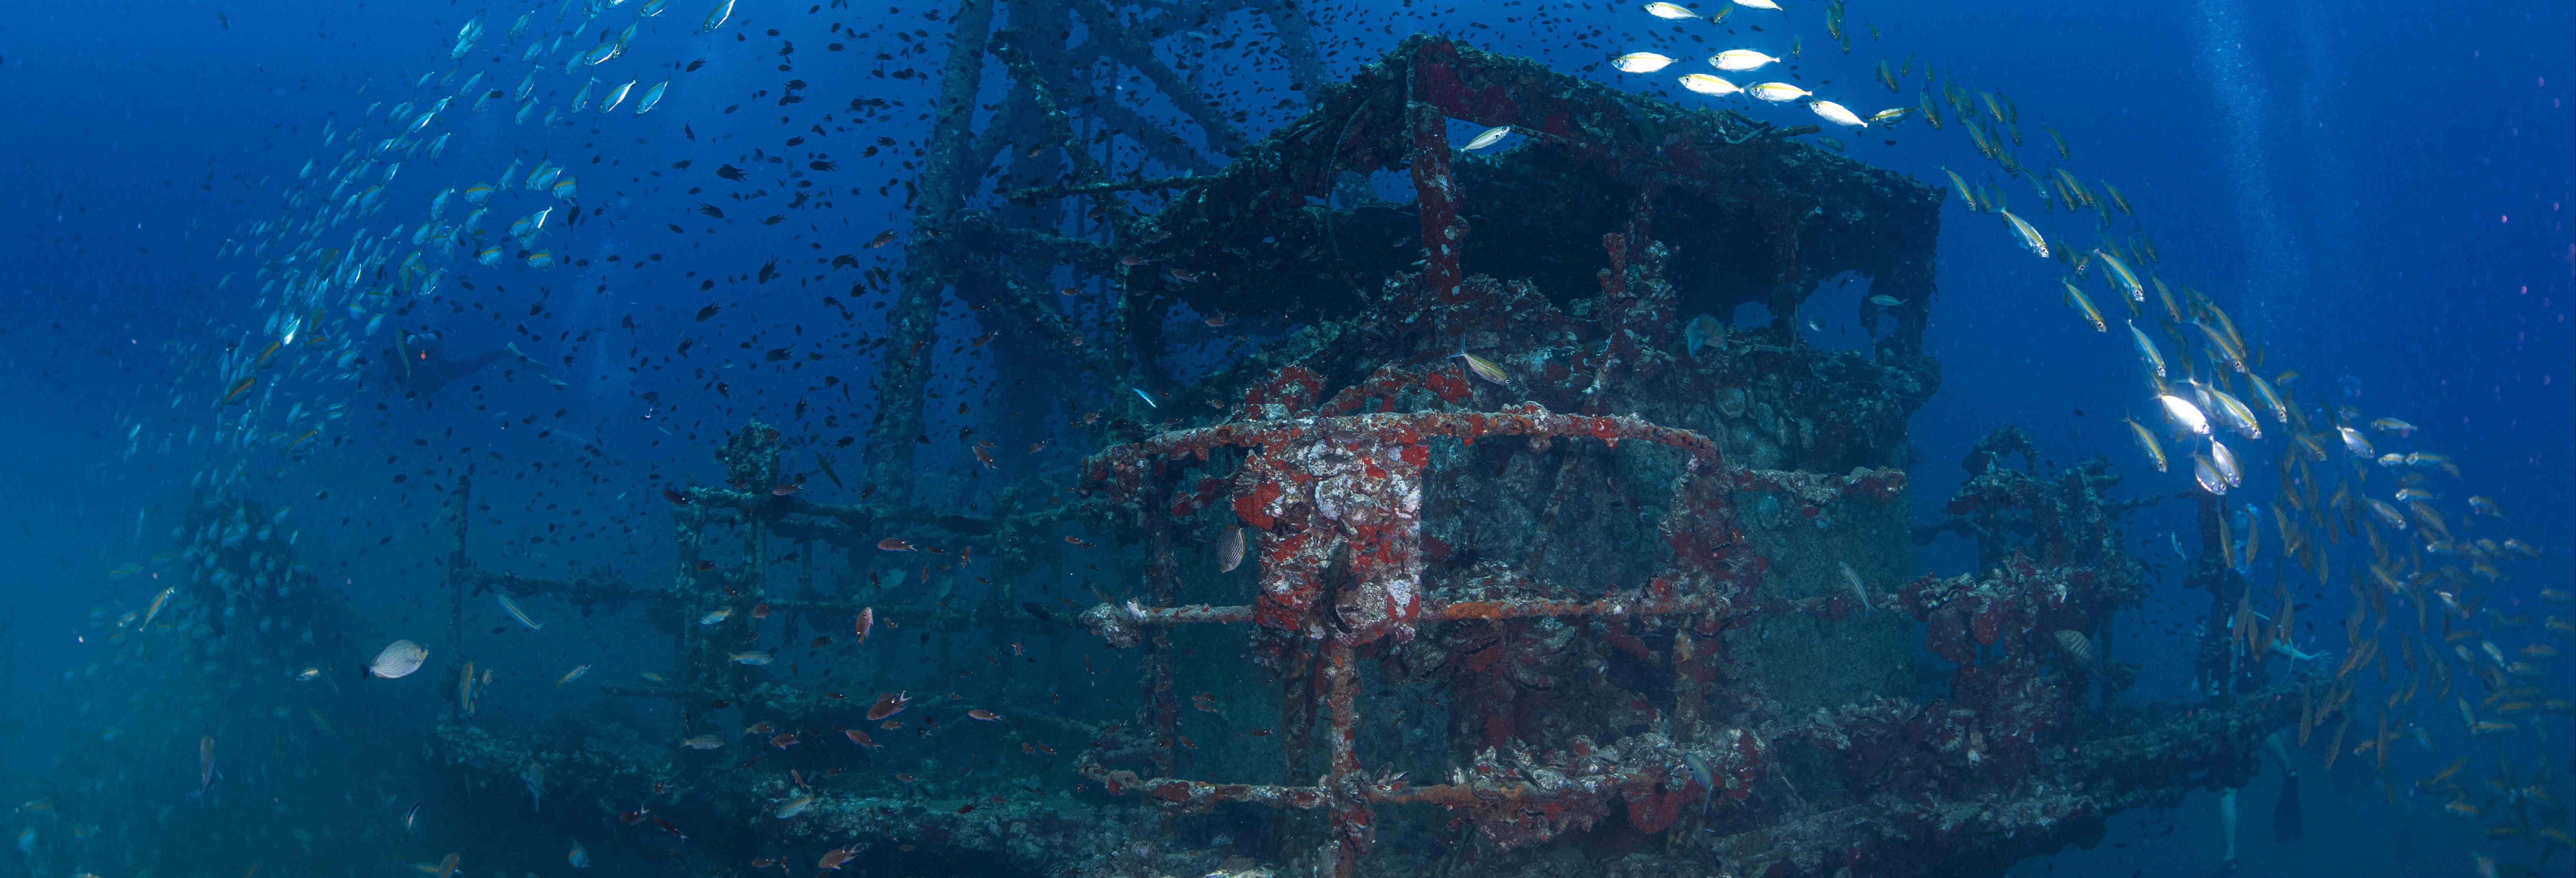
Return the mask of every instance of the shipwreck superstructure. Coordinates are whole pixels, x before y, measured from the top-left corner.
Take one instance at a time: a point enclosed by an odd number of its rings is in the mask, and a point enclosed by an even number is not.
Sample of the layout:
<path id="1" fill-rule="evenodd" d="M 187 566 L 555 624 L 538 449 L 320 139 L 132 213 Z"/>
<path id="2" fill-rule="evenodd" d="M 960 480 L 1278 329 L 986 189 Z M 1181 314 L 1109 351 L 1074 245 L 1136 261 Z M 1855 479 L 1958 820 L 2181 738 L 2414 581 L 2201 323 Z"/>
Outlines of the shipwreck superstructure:
<path id="1" fill-rule="evenodd" d="M 1036 508 L 1012 491 L 986 516 L 937 515 L 893 500 L 837 506 L 780 494 L 779 434 L 752 423 L 720 452 L 724 484 L 671 493 L 679 554 L 665 583 L 542 582 L 451 564 L 456 593 L 643 595 L 673 640 L 676 679 L 610 689 L 805 737 L 743 761 L 687 752 L 687 726 L 618 754 L 568 753 L 462 720 L 441 732 L 450 760 L 503 774 L 531 759 L 566 759 L 611 810 L 652 780 L 698 855 L 800 859 L 852 848 L 918 867 L 968 851 L 1029 873 L 1156 874 L 1265 867 L 1312 874 L 1696 874 L 1713 861 L 1732 874 L 1953 873 L 1989 870 L 2099 831 L 2102 816 L 2241 770 L 2256 739 L 2295 710 L 2268 696 L 2184 718 L 2101 707 L 2131 676 L 2110 649 L 2109 616 L 2141 595 L 2141 570 L 2117 550 L 2115 478 L 2097 465 L 2051 474 L 2007 465 L 2016 433 L 1981 446 L 1945 525 L 1981 538 L 1982 570 L 1913 579 L 1904 422 L 1938 385 L 1938 366 L 1921 354 L 1940 192 L 1732 114 L 1682 110 L 1437 39 L 1417 39 L 1320 96 L 1308 117 L 1244 148 L 1222 172 L 1154 183 L 1177 193 L 1104 244 L 1049 243 L 1113 278 L 1131 336 L 1097 365 L 1166 401 L 1107 419 L 1071 503 Z M 861 612 L 894 623 L 915 661 L 851 655 L 869 692 L 826 692 L 726 662 L 763 616 L 797 634 L 844 627 Z M 1292 314 L 1301 328 L 1187 383 L 1156 367 L 1160 327 L 1182 305 L 1200 313 Z M 1820 350 L 1795 331 L 1822 279 L 1864 277 L 1868 350 Z M 934 685 L 1005 720 L 890 731 L 867 718 L 879 694 Z M 1079 563 L 1106 578 L 1076 632 L 1028 584 Z M 1533 142 L 1493 158 L 1465 158 L 1447 141 L 1450 122 L 1514 126 Z M 1346 174 L 1407 175 L 1413 203 L 1335 201 Z M 972 214 L 956 226 L 961 246 L 1007 252 L 1018 238 Z M 1142 187 L 1072 185 L 1013 194 L 1028 204 Z M 1128 707 L 1102 705 L 1102 676 L 1137 674 Z M 1770 313 L 1765 323 L 1687 322 L 1750 302 Z M 1222 571 L 1217 548 L 1239 528 L 1251 547 L 1240 569 Z M 887 563 L 886 539 L 944 553 Z M 798 545 L 792 575 L 773 570 L 774 540 Z M 1501 382 L 1473 374 L 1460 350 L 1500 366 Z"/>
<path id="2" fill-rule="evenodd" d="M 1082 157 L 1066 185 L 1007 193 L 1017 206 L 979 212 L 934 189 L 926 203 L 938 250 L 902 288 L 881 405 L 867 470 L 885 491 L 827 503 L 795 491 L 787 436 L 756 421 L 731 434 L 700 483 L 664 488 L 676 551 L 668 567 L 536 579 L 481 565 L 471 549 L 472 476 L 457 480 L 442 655 L 469 661 L 480 648 L 464 608 L 495 593 L 592 609 L 638 605 L 670 657 L 655 679 L 602 685 L 612 698 L 678 709 L 586 726 L 498 722 L 474 713 L 471 672 L 426 749 L 447 782 L 444 811 L 483 823 L 466 858 L 500 862 L 563 839 L 733 874 L 747 864 L 860 863 L 984 874 L 1685 875 L 1980 874 L 2097 834 L 2108 814 L 2242 775 L 2261 736 L 2298 719 L 2297 698 L 2257 689 L 2184 713 L 2118 705 L 2133 673 L 2112 647 L 2111 616 L 2144 594 L 2142 568 L 2119 550 L 2117 478 L 2099 463 L 2051 471 L 2014 430 L 1981 444 L 1939 525 L 1910 521 L 1906 422 L 1940 384 L 1923 348 L 1942 192 L 1736 114 L 1678 108 L 1441 39 L 1416 37 L 1342 84 L 1317 84 L 1312 111 L 1205 174 L 1115 182 Z M 946 280 L 988 298 L 987 321 L 1051 339 L 1103 397 L 1151 396 L 1078 422 L 1092 443 L 1071 477 L 1005 486 L 972 515 L 923 506 L 902 483 L 923 425 L 917 356 Z M 1294 324 L 1247 356 L 1193 372 L 1171 364 L 1163 329 L 1181 314 L 1265 314 Z M 1069 263 L 1112 288 L 1107 322 L 1087 325 L 1027 288 L 1026 261 Z M 1071 134 L 1023 39 L 1007 33 L 985 44 L 1028 77 L 1012 94 L 1022 125 Z M 1865 348 L 1822 350 L 1797 331 L 1830 281 L 1868 285 L 1828 317 L 1862 327 Z M 1978 570 L 1915 576 L 1914 546 L 1941 528 L 1979 540 Z M 1450 125 L 1512 126 L 1529 142 L 1489 158 L 1454 150 Z M 1401 174 L 1410 203 L 1348 198 L 1352 178 Z M 1088 199 L 1103 223 L 1058 230 L 1048 220 Z M 959 27 L 989 27 L 990 4 L 970 4 Z M 1145 189 L 1170 193 L 1154 211 L 1126 199 Z"/>

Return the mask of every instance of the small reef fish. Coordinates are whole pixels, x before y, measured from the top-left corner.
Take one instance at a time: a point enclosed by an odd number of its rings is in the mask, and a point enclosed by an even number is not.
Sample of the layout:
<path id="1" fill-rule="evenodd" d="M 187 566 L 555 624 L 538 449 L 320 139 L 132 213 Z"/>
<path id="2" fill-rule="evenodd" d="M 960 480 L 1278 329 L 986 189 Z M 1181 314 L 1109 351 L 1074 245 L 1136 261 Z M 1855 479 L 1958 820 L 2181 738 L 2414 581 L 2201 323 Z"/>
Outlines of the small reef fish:
<path id="1" fill-rule="evenodd" d="M 2101 313 L 2071 279 L 2061 279 L 2068 304 L 2077 310 L 2085 320 L 2098 332 L 2107 333 L 2107 325 Z"/>
<path id="2" fill-rule="evenodd" d="M 2192 324 L 2201 330 L 2208 343 L 2210 350 L 2227 363 L 2235 373 L 2248 373 L 2241 347 L 2222 329 L 2205 322 L 2196 322 Z"/>
<path id="3" fill-rule="evenodd" d="M 141 623 L 137 626 L 137 630 L 147 630 L 158 614 L 166 605 L 168 601 L 175 593 L 176 586 L 170 586 L 158 593 L 150 603 Z"/>
<path id="4" fill-rule="evenodd" d="M 592 666 L 585 664 L 576 667 L 558 679 L 555 685 L 560 687 L 587 674 Z"/>
<path id="5" fill-rule="evenodd" d="M 2205 491 L 2213 495 L 2223 495 L 2227 489 L 2227 482 L 2217 470 L 2214 463 L 2205 455 L 2195 453 L 2193 457 L 2195 482 Z"/>
<path id="6" fill-rule="evenodd" d="M 1971 211 L 1980 209 L 1978 200 L 1968 183 L 1954 171 L 1944 167 L 1944 172 L 1952 183 L 1963 202 Z"/>
<path id="7" fill-rule="evenodd" d="M 214 756 L 215 741 L 212 735 L 202 736 L 199 744 L 200 766 L 200 787 L 195 796 L 201 799 L 217 775 Z"/>
<path id="8" fill-rule="evenodd" d="M 1733 72 L 1751 71 L 1783 60 L 1752 49 L 1731 49 L 1717 53 L 1708 59 L 1709 64 L 1719 70 Z"/>
<path id="9" fill-rule="evenodd" d="M 1803 99 L 1811 96 L 1812 92 L 1791 84 L 1779 82 L 1765 82 L 1746 87 L 1744 91 L 1757 99 L 1773 103 L 1780 103 Z"/>
<path id="10" fill-rule="evenodd" d="M 2049 257 L 2051 252 L 2045 239 L 2033 226 L 2007 210 L 1996 211 L 2007 221 L 2012 232 L 2024 248 L 2043 258 Z"/>
<path id="11" fill-rule="evenodd" d="M 1479 150 L 1499 142 L 1510 135 L 1514 130 L 1513 126 L 1503 125 L 1490 128 L 1474 137 L 1462 149 L 1466 151 L 1472 151 Z"/>
<path id="12" fill-rule="evenodd" d="M 1669 2 L 1651 2 L 1640 7 L 1649 14 L 1660 19 L 1675 20 L 1698 18 L 1697 14 L 1689 8 Z"/>
<path id="13" fill-rule="evenodd" d="M 730 16 L 735 6 L 736 0 L 721 0 L 707 15 L 702 21 L 699 32 L 704 33 L 711 33 L 723 25 Z"/>
<path id="14" fill-rule="evenodd" d="M 2276 423 L 2285 424 L 2289 422 L 2289 414 L 2287 406 L 2271 385 L 2258 375 L 2248 373 L 2246 377 L 2253 388 L 2257 399 L 2273 416 Z"/>
<path id="15" fill-rule="evenodd" d="M 735 612 L 732 607 L 724 607 L 704 614 L 697 620 L 700 625 L 711 625 L 719 623 L 733 616 Z"/>
<path id="16" fill-rule="evenodd" d="M 2130 418 L 2124 418 L 2141 450 L 2147 454 L 2157 472 L 2168 472 L 2167 458 L 2152 431 Z"/>
<path id="17" fill-rule="evenodd" d="M 1451 359 L 1463 359 L 1467 369 L 1477 377 L 1497 385 L 1509 385 L 1509 378 L 1502 368 L 1494 362 L 1462 350 L 1458 354 L 1451 355 Z"/>
<path id="18" fill-rule="evenodd" d="M 831 870 L 839 870 L 857 853 L 854 848 L 845 847 L 830 850 L 824 853 L 817 861 L 817 868 Z"/>
<path id="19" fill-rule="evenodd" d="M 1810 110 L 1818 116 L 1836 124 L 1848 127 L 1868 127 L 1869 123 L 1847 108 L 1835 102 L 1823 100 L 1809 101 Z"/>
<path id="20" fill-rule="evenodd" d="M 2095 655 L 2094 648 L 2089 638 L 2081 632 L 2069 629 L 2062 629 L 2055 632 L 2054 636 L 2061 649 L 2078 662 L 2084 664 L 2093 664 Z"/>
<path id="21" fill-rule="evenodd" d="M 1612 58 L 1612 65 L 1620 71 L 1630 73 L 1649 73 L 1656 72 L 1673 63 L 1676 59 L 1651 52 L 1633 52 Z"/>
<path id="22" fill-rule="evenodd" d="M 690 749 L 709 750 L 723 747 L 726 743 L 721 737 L 713 734 L 702 734 L 685 738 L 680 741 L 681 745 Z"/>
<path id="23" fill-rule="evenodd" d="M 2207 391 L 2214 404 L 2214 409 L 2222 425 L 2252 440 L 2262 439 L 2262 432 L 2254 412 L 2241 401 L 2219 389 L 2212 388 Z"/>
<path id="24" fill-rule="evenodd" d="M 2154 376 L 2162 378 L 2167 375 L 2166 363 L 2157 348 L 2149 337 L 2135 326 L 2134 321 L 2130 321 L 2126 324 L 2131 331 L 2134 344 L 2143 360 L 2149 367 Z"/>
<path id="25" fill-rule="evenodd" d="M 1238 568 L 1244 560 L 1246 550 L 1244 529 L 1239 526 L 1229 528 L 1219 540 L 1217 548 L 1217 557 L 1220 573 L 1226 573 Z"/>
<path id="26" fill-rule="evenodd" d="M 2230 449 L 2214 437 L 2210 441 L 2210 451 L 2209 458 L 2219 476 L 2228 487 L 2235 487 L 2242 483 L 2242 470 L 2239 461 Z"/>
<path id="27" fill-rule="evenodd" d="M 2188 400 L 2170 393 L 2164 393 L 2156 397 L 2169 421 L 2177 431 L 2195 435 L 2208 435 L 2211 431 L 2209 422 L 2200 409 Z"/>
<path id="28" fill-rule="evenodd" d="M 456 853 L 450 853 L 438 864 L 415 863 L 414 867 L 417 872 L 437 878 L 450 878 L 455 872 L 461 856 Z"/>
<path id="29" fill-rule="evenodd" d="M 544 625 L 534 620 L 526 613 L 505 593 L 496 591 L 495 594 L 499 604 L 508 615 L 532 631 L 543 629 Z"/>
<path id="30" fill-rule="evenodd" d="M 2337 425 L 2336 430 L 2347 451 L 2355 457 L 2367 460 L 2375 457 L 2375 450 L 2366 438 L 2358 431 L 2348 426 Z"/>
<path id="31" fill-rule="evenodd" d="M 408 639 L 393 642 L 384 648 L 369 665 L 369 673 L 376 677 L 391 679 L 400 678 L 416 672 L 424 663 L 429 651 Z"/>
<path id="32" fill-rule="evenodd" d="M 732 653 L 728 654 L 728 660 L 732 663 L 755 666 L 772 664 L 773 659 L 772 655 L 766 651 L 755 650 L 751 651 Z"/>
<path id="33" fill-rule="evenodd" d="M 1744 90 L 1730 81 L 1714 75 L 1701 73 L 1694 73 L 1679 77 L 1678 82 L 1687 90 L 1700 94 L 1714 96 L 1722 96 L 1737 93 Z"/>
<path id="34" fill-rule="evenodd" d="M 2392 504 L 2376 498 L 2367 498 L 2365 502 L 2371 513 L 2383 523 L 2395 530 L 2403 531 L 2408 529 L 2409 523 L 2406 517 Z"/>
<path id="35" fill-rule="evenodd" d="M 1863 607 L 1865 612 L 1874 611 L 1874 607 L 1871 605 L 1867 588 L 1859 576 L 1846 561 L 1840 564 L 1840 572 L 1847 585 L 1854 591 Z"/>
<path id="36" fill-rule="evenodd" d="M 2115 255 L 2096 248 L 2092 254 L 2104 265 L 2117 286 L 2135 302 L 2145 302 L 2144 288 L 2134 273 Z"/>
<path id="37" fill-rule="evenodd" d="M 634 113 L 640 115 L 650 111 L 657 106 L 664 96 L 670 83 L 666 80 L 650 87 L 638 100 Z"/>
<path id="38" fill-rule="evenodd" d="M 2323 446 L 2314 437 L 2304 434 L 2295 434 L 2292 438 L 2294 443 L 2314 462 L 2322 462 L 2328 459 L 2328 455 Z"/>

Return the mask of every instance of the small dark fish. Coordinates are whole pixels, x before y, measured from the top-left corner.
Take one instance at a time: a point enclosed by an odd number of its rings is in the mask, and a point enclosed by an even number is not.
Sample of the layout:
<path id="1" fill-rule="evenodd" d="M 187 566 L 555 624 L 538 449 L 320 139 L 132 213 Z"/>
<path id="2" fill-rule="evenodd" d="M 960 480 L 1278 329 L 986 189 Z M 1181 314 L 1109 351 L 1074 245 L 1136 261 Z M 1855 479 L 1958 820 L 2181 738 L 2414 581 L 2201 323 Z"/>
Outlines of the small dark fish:
<path id="1" fill-rule="evenodd" d="M 816 864 L 820 869 L 839 870 L 850 860 L 856 851 L 850 848 L 838 848 L 825 852 Z"/>

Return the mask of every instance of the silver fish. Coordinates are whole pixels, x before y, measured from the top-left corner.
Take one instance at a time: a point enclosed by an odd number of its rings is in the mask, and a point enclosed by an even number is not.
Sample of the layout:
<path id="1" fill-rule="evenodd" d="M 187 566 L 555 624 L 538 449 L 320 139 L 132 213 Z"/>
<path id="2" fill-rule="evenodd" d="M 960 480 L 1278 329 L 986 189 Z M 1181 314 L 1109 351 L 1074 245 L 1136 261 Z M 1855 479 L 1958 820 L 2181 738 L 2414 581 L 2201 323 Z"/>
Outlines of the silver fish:
<path id="1" fill-rule="evenodd" d="M 1245 557 L 1246 546 L 1244 530 L 1240 526 L 1229 528 L 1218 544 L 1218 558 L 1221 573 L 1230 572 L 1241 565 Z"/>
<path id="2" fill-rule="evenodd" d="M 396 641 L 384 648 L 370 664 L 369 673 L 373 676 L 390 679 L 404 677 L 420 669 L 429 653 L 418 644 L 407 639 Z"/>
<path id="3" fill-rule="evenodd" d="M 508 615 L 531 630 L 542 630 L 544 624 L 534 620 L 519 607 L 507 594 L 496 591 L 496 597 L 500 605 Z"/>
<path id="4" fill-rule="evenodd" d="M 701 33 L 711 33 L 724 24 L 729 17 L 735 6 L 735 0 L 723 0 L 705 16 L 699 29 Z"/>
<path id="5" fill-rule="evenodd" d="M 1866 612 L 1874 611 L 1874 607 L 1870 603 L 1868 590 L 1861 579 L 1846 561 L 1840 565 L 1840 571 L 1845 581 L 1852 589 L 1858 597 Z"/>
<path id="6" fill-rule="evenodd" d="M 1462 149 L 1466 151 L 1475 151 L 1492 145 L 1502 140 L 1513 132 L 1513 126 L 1504 125 L 1490 128 L 1469 141 Z"/>

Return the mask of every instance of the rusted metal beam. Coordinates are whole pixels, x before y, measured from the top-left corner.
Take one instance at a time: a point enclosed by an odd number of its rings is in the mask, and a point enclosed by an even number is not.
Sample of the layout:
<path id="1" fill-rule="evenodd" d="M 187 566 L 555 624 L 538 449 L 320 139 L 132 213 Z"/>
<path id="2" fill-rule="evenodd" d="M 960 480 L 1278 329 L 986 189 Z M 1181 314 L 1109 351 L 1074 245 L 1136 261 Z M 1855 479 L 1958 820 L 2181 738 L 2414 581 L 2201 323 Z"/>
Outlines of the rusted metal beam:
<path id="1" fill-rule="evenodd" d="M 943 65 L 941 85 L 923 170 L 915 187 L 918 202 L 913 223 L 914 237 L 935 233 L 927 245 L 908 248 L 898 294 L 887 312 L 888 341 L 877 367 L 875 419 L 868 429 L 865 479 L 897 502 L 910 498 L 915 445 L 925 429 L 923 414 L 938 313 L 956 261 L 946 228 L 963 211 L 984 168 L 973 153 L 976 96 L 983 82 L 983 57 L 998 0 L 966 0 L 954 16 L 950 55 Z"/>
<path id="2" fill-rule="evenodd" d="M 1440 106 L 1430 101 L 1423 79 L 1449 73 L 1439 60 L 1415 56 L 1406 109 L 1409 129 L 1411 174 L 1416 193 L 1424 263 L 1422 284 L 1438 298 L 1454 295 L 1461 280 L 1460 257 L 1468 231 L 1460 215 L 1459 188 L 1451 166 L 1451 153 L 1446 134 L 1447 120 Z"/>
<path id="3" fill-rule="evenodd" d="M 1107 485 L 1121 493 L 1132 493 L 1141 470 L 1155 460 L 1201 457 L 1214 448 L 1281 445 L 1330 437 L 1341 441 L 1366 440 L 1410 445 L 1439 437 L 1471 442 L 1482 437 L 1503 435 L 1542 438 L 1591 437 L 1615 447 L 1622 440 L 1649 442 L 1681 449 L 1712 460 L 1720 453 L 1714 441 L 1695 432 L 1622 416 L 1561 415 L 1531 405 L 1510 407 L 1498 412 L 1429 412 L 1405 414 L 1376 414 L 1232 423 L 1172 432 L 1096 454 L 1085 463 L 1085 482 Z"/>
<path id="4" fill-rule="evenodd" d="M 1427 599 L 1418 618 L 1426 622 L 1581 616 L 1654 616 L 1728 611 L 1732 606 L 1723 596 L 1703 595 L 1654 599 L 1637 592 L 1588 600 L 1526 599 L 1497 599 L 1442 602 Z M 1248 624 L 1257 620 L 1258 608 L 1248 605 L 1214 606 L 1201 604 L 1169 607 L 1148 606 L 1132 601 L 1124 605 L 1100 604 L 1082 614 L 1084 623 L 1114 646 L 1132 646 L 1139 642 L 1140 629 L 1195 624 Z"/>
<path id="5" fill-rule="evenodd" d="M 1152 189 L 1186 189 L 1206 182 L 1205 178 L 1192 174 L 1179 176 L 1108 183 L 1024 188 L 1005 193 L 1004 198 L 1016 203 L 1031 204 L 1070 197 Z"/>

